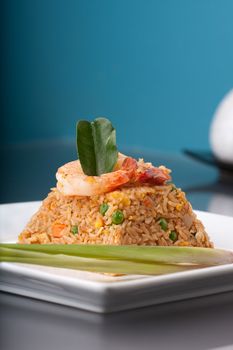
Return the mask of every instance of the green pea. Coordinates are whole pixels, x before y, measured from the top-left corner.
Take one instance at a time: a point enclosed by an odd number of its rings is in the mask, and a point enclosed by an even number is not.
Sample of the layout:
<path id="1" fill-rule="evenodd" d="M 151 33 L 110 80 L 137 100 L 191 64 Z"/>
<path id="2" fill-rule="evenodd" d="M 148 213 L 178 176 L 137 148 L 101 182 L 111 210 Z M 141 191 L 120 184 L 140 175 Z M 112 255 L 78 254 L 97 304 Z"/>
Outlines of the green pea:
<path id="1" fill-rule="evenodd" d="M 168 223 L 167 223 L 166 219 L 162 218 L 159 220 L 159 224 L 163 231 L 166 231 L 168 227 Z"/>
<path id="2" fill-rule="evenodd" d="M 109 207 L 110 206 L 106 203 L 104 203 L 100 205 L 99 212 L 104 216 L 107 211 Z"/>
<path id="3" fill-rule="evenodd" d="M 169 238 L 173 241 L 176 241 L 177 239 L 177 232 L 175 231 L 171 231 L 170 236 L 169 234 Z"/>
<path id="4" fill-rule="evenodd" d="M 122 211 L 119 210 L 115 211 L 112 215 L 112 222 L 113 224 L 117 224 L 117 225 L 122 223 L 124 220 L 124 215 Z"/>
<path id="5" fill-rule="evenodd" d="M 71 227 L 71 233 L 75 235 L 78 234 L 78 227 L 79 226 L 75 225 Z"/>

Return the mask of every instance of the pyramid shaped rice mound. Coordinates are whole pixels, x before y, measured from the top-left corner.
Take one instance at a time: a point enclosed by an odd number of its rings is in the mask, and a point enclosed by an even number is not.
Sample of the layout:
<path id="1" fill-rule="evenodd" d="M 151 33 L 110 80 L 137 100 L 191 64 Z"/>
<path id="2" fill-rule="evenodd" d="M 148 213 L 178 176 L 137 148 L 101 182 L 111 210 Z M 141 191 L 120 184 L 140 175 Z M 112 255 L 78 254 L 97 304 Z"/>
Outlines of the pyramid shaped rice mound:
<path id="1" fill-rule="evenodd" d="M 172 184 L 159 185 L 125 186 L 111 192 L 91 197 L 65 196 L 54 187 L 38 211 L 31 219 L 19 237 L 19 243 L 40 244 L 101 244 L 124 245 L 134 244 L 138 245 L 183 246 L 206 247 L 213 247 L 203 225 L 197 218 L 183 192 Z"/>

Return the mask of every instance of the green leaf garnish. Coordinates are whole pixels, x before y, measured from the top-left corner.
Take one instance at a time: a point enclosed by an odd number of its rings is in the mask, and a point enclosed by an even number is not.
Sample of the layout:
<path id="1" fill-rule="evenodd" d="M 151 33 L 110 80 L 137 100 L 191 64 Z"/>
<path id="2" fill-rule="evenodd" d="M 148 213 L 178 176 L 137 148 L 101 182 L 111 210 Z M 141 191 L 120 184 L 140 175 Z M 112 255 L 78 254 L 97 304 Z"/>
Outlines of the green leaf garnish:
<path id="1" fill-rule="evenodd" d="M 104 118 L 98 118 L 91 122 L 82 120 L 77 123 L 77 148 L 78 154 L 83 171 L 86 175 L 95 176 L 99 176 L 102 174 L 111 172 L 116 164 L 117 158 L 118 153 L 116 143 L 116 133 L 111 123 L 108 119 Z"/>

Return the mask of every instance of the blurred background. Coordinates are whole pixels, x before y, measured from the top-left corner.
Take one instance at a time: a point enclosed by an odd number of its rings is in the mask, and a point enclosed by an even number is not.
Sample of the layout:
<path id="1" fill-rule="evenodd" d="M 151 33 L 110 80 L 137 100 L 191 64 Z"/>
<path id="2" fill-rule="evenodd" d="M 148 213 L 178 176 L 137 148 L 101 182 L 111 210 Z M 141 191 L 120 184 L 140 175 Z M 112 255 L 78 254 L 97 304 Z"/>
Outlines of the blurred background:
<path id="1" fill-rule="evenodd" d="M 4 66 L 3 76 L 4 88 L 3 102 L 5 122 L 3 135 L 6 142 L 16 142 L 66 137 L 74 137 L 76 119 L 104 115 L 112 120 L 118 131 L 118 142 L 123 145 L 133 145 L 165 150 L 179 150 L 185 146 L 203 148 L 208 147 L 208 129 L 214 111 L 219 101 L 232 88 L 233 36 L 233 0 L 227 0 L 97 0 L 33 0 L 9 0 L 4 2 L 3 14 L 4 48 L 1 54 Z"/>
<path id="2" fill-rule="evenodd" d="M 173 168 L 176 182 L 188 189 L 200 184 L 187 182 L 188 174 L 184 175 L 178 172 L 181 160 L 178 156 L 183 148 L 209 149 L 208 133 L 213 114 L 220 100 L 233 87 L 233 20 L 233 0 L 227 0 L 72 0 L 9 0 L 3 2 L 1 12 L 1 112 L 3 123 L 1 139 L 2 154 L 8 165 L 2 175 L 9 186 L 2 191 L 2 202 L 40 199 L 48 192 L 48 187 L 55 184 L 54 175 L 56 167 L 76 156 L 74 141 L 76 121 L 81 118 L 92 118 L 98 116 L 106 116 L 111 119 L 117 130 L 118 147 L 140 155 L 154 154 L 156 164 L 160 160 Z M 182 159 L 183 164 L 196 181 L 199 173 L 203 172 L 200 185 L 214 182 L 217 177 L 216 171 L 203 165 L 192 170 L 188 159 Z M 28 183 L 31 176 L 39 180 L 36 188 Z M 201 208 L 208 209 L 206 201 Z"/>

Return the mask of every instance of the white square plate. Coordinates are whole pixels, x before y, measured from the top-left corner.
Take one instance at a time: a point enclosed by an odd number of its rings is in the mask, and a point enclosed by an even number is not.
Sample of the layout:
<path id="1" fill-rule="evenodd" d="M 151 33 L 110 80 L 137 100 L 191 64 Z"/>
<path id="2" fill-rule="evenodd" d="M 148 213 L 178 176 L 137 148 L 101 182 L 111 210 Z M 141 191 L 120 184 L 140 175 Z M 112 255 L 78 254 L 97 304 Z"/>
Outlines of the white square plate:
<path id="1" fill-rule="evenodd" d="M 56 268 L 11 263 L 1 263 L 1 290 L 8 292 L 56 303 L 67 305 L 101 313 L 112 312 L 168 302 L 224 292 L 233 290 L 233 265 L 228 265 L 206 268 L 199 270 L 170 274 L 162 276 L 124 276 L 114 277 L 93 273 Z M 29 202 L 25 203 L 7 204 L 0 206 L 0 242 L 16 242 L 18 235 L 34 212 L 39 208 L 41 202 Z M 233 250 L 233 218 L 199 211 L 198 216 L 203 222 L 210 236 L 216 247 Z"/>

